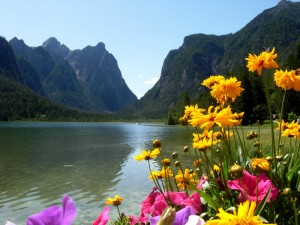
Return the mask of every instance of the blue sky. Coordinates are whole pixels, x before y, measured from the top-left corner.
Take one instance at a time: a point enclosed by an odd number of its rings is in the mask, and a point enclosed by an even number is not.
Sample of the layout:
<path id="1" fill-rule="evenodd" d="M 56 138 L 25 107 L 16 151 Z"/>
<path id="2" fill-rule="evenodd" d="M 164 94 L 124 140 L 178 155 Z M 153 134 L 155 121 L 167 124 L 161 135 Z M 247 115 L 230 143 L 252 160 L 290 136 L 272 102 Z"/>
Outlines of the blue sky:
<path id="1" fill-rule="evenodd" d="M 155 83 L 159 79 L 163 62 L 170 50 L 176 49 L 182 45 L 184 37 L 194 33 L 214 34 L 219 35 L 237 32 L 264 10 L 276 6 L 280 0 L 159 0 L 71 0 L 0 0 L 0 27 L 1 31 L 0 35 L 9 40 L 15 37 L 23 39 L 28 46 L 39 46 L 50 37 L 55 37 L 72 50 L 81 49 L 89 45 L 94 46 L 100 42 L 104 43 L 107 50 L 116 58 L 123 77 L 128 86 L 138 98 L 142 97 Z"/>

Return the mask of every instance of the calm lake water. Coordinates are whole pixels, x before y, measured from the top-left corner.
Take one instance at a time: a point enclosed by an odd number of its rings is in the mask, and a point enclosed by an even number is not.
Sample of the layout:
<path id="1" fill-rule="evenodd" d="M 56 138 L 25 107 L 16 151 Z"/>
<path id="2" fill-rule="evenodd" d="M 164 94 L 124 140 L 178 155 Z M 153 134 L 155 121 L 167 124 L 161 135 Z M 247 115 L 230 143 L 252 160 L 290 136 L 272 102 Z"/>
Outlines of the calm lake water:
<path id="1" fill-rule="evenodd" d="M 142 149 L 152 149 L 152 140 L 161 139 L 163 146 L 164 156 L 170 156 L 175 151 L 182 152 L 184 145 L 191 145 L 192 137 L 192 130 L 185 127 L 173 126 L 167 126 L 160 124 L 107 123 L 62 123 L 18 122 L 0 122 L 0 224 L 4 224 L 8 220 L 20 225 L 25 224 L 28 215 L 34 214 L 49 206 L 61 204 L 62 195 L 66 194 L 73 198 L 78 210 L 78 214 L 74 224 L 78 225 L 91 224 L 101 211 L 107 198 L 117 194 L 125 198 L 119 209 L 127 214 L 139 215 L 139 204 L 149 193 L 155 185 L 148 179 L 149 173 L 147 163 L 134 161 L 133 156 L 140 154 Z M 111 210 L 111 215 L 115 215 L 116 209 L 110 206 Z M 152 168 L 158 168 L 157 162 L 152 162 Z"/>

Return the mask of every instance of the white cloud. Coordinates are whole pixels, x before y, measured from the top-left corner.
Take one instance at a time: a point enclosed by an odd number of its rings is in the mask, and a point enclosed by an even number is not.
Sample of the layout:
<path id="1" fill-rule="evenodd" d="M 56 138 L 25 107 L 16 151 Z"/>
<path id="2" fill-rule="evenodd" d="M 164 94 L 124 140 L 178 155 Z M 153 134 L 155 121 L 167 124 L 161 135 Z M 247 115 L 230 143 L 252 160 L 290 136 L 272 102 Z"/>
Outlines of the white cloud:
<path id="1" fill-rule="evenodd" d="M 154 85 L 159 79 L 159 77 L 154 77 L 150 78 L 144 81 L 145 84 L 150 85 Z"/>

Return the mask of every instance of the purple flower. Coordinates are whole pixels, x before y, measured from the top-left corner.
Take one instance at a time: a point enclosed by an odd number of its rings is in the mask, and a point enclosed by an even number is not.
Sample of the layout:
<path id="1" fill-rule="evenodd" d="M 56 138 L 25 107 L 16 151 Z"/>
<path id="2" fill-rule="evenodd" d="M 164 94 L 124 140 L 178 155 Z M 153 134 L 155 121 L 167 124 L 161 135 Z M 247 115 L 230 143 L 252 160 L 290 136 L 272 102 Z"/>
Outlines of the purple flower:
<path id="1" fill-rule="evenodd" d="M 63 206 L 62 208 L 58 206 L 52 206 L 43 210 L 39 213 L 29 216 L 27 220 L 27 225 L 71 225 L 77 214 L 76 207 L 72 200 L 69 196 L 65 195 L 62 200 L 62 204 Z"/>
<path id="2" fill-rule="evenodd" d="M 230 189 L 235 190 L 239 190 L 240 192 L 240 196 L 239 200 L 242 202 L 246 201 L 247 199 L 251 201 L 256 201 L 256 199 L 259 203 L 265 196 L 268 192 L 270 188 L 272 188 L 270 193 L 267 199 L 267 202 L 269 202 L 271 198 L 274 202 L 277 197 L 278 193 L 278 189 L 276 187 L 267 176 L 264 172 L 258 176 L 251 175 L 250 173 L 245 170 L 244 169 L 244 173 L 243 177 L 233 180 L 229 180 L 227 183 Z"/>

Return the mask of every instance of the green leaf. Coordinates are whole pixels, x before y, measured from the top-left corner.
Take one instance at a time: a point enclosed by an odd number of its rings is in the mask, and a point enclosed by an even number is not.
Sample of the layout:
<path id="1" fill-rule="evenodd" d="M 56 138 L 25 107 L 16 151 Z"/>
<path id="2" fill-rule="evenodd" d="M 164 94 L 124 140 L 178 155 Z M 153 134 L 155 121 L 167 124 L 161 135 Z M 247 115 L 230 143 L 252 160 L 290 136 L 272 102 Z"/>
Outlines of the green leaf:
<path id="1" fill-rule="evenodd" d="M 201 197 L 205 199 L 205 200 L 211 208 L 212 208 L 216 211 L 218 211 L 219 207 L 220 209 L 220 204 L 214 200 L 211 196 L 207 195 L 204 191 L 197 189 L 199 190 L 195 190 L 200 194 Z"/>
<path id="2" fill-rule="evenodd" d="M 262 211 L 266 203 L 266 201 L 268 197 L 271 192 L 272 188 L 272 186 L 271 186 L 268 192 L 263 199 L 256 209 L 254 213 L 254 215 L 260 215 L 260 214 Z"/>

